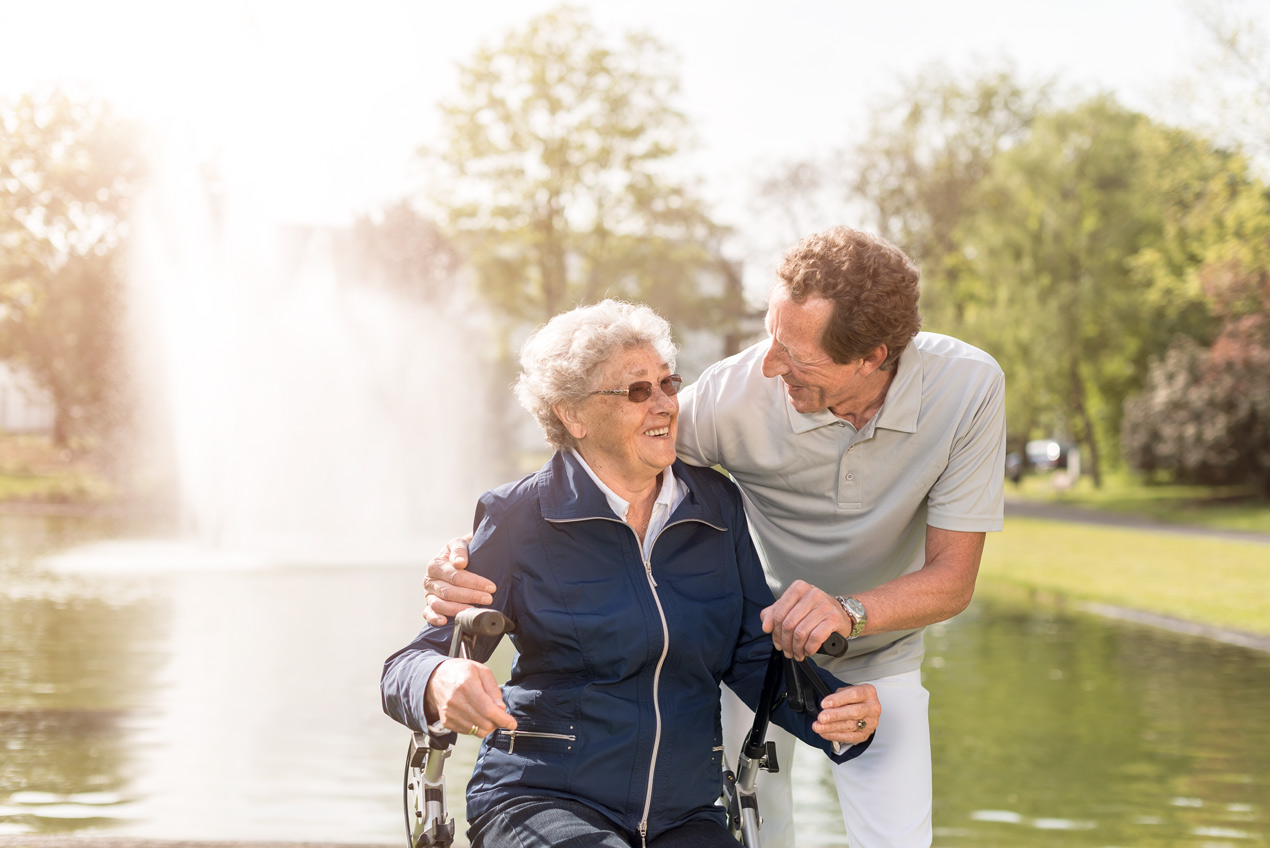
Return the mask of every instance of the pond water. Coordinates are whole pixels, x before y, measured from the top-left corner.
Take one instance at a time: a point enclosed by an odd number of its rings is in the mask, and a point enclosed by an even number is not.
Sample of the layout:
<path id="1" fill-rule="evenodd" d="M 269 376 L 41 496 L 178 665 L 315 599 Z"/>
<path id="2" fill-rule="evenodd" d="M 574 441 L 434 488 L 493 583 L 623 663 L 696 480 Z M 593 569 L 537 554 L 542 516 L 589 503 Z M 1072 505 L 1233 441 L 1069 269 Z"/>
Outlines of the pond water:
<path id="1" fill-rule="evenodd" d="M 120 533 L 107 521 L 0 516 L 0 835 L 85 832 L 160 838 L 338 841 L 393 845 L 401 843 L 400 778 L 407 733 L 380 713 L 377 685 L 381 660 L 412 637 L 420 622 L 420 566 L 258 561 L 173 541 L 97 541 Z M 1270 655 L 1074 612 L 987 584 L 965 614 L 928 632 L 925 677 L 932 694 L 937 846 L 1248 846 L 1270 842 Z M 803 754 L 795 766 L 801 846 L 846 845 L 830 780 L 819 758 Z M 476 746 L 466 738 L 449 764 L 451 806 L 461 814 L 463 782 Z"/>

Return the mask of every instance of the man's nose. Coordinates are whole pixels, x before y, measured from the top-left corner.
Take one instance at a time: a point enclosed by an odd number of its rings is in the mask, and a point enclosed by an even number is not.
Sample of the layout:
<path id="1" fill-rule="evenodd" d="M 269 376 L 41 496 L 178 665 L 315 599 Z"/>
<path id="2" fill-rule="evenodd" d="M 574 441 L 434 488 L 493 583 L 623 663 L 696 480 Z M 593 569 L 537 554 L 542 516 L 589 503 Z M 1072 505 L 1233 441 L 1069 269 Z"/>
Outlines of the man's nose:
<path id="1" fill-rule="evenodd" d="M 788 366 L 774 339 L 769 343 L 769 347 L 762 360 L 762 372 L 764 376 L 770 378 L 779 376 L 789 371 Z"/>

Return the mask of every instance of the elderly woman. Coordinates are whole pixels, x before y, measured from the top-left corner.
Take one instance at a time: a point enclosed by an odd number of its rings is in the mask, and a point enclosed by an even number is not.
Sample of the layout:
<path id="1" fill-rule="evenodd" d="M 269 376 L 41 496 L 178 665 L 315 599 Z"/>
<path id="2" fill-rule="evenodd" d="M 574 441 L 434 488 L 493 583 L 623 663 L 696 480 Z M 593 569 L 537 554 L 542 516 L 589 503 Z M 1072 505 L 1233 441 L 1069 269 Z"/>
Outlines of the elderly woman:
<path id="1" fill-rule="evenodd" d="M 646 307 L 609 300 L 556 316 L 525 343 L 516 395 L 542 426 L 556 452 L 541 470 L 481 497 L 468 566 L 499 585 L 493 606 L 518 622 L 511 639 L 519 652 L 502 693 L 486 666 L 446 656 L 452 627 L 430 627 L 385 663 L 381 687 L 386 713 L 415 730 L 438 720 L 452 730 L 484 737 L 467 795 L 472 846 L 733 845 L 718 805 L 722 756 L 718 688 L 721 680 L 754 707 L 773 640 L 761 630 L 759 611 L 774 602 L 753 547 L 738 492 L 723 474 L 682 464 L 675 452 L 680 377 L 672 372 L 676 353 L 667 323 Z M 818 720 L 780 708 L 772 719 L 841 762 L 864 751 L 880 710 L 871 687 L 846 687 L 824 672 L 830 691 Z"/>

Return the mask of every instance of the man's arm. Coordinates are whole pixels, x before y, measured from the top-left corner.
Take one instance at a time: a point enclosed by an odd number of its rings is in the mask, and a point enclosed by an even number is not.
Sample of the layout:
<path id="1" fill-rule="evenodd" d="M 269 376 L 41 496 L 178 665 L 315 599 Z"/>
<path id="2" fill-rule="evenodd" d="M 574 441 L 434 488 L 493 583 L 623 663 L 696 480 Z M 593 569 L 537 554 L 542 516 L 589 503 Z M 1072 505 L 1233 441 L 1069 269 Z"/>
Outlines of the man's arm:
<path id="1" fill-rule="evenodd" d="M 960 532 L 926 526 L 925 563 L 921 569 L 855 595 L 864 605 L 869 617 L 863 634 L 912 629 L 950 619 L 966 608 L 971 600 L 984 546 L 985 534 L 981 532 Z M 813 653 L 833 631 L 850 636 L 853 622 L 835 598 L 803 581 L 794 581 L 776 603 L 762 612 L 764 630 L 773 634 L 775 644 L 787 654 L 799 659 Z"/>

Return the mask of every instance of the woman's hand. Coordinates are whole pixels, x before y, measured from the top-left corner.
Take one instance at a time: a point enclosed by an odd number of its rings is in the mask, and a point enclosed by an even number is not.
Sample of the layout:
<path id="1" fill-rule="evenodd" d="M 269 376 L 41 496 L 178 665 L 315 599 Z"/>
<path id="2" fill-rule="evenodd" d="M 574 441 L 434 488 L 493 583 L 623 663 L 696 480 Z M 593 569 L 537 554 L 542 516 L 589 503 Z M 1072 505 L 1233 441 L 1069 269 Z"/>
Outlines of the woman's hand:
<path id="1" fill-rule="evenodd" d="M 876 730 L 881 713 L 881 707 L 874 686 L 867 684 L 843 687 L 822 700 L 820 714 L 812 729 L 826 740 L 854 744 L 864 742 Z"/>
<path id="2" fill-rule="evenodd" d="M 429 715 L 435 715 L 445 727 L 458 733 L 484 737 L 497 728 L 516 729 L 517 722 L 506 710 L 499 688 L 492 672 L 484 665 L 467 659 L 453 658 L 443 662 L 436 668 L 428 682 L 425 695 Z"/>

